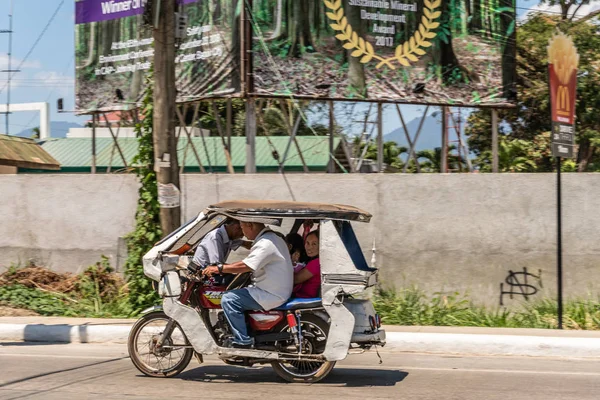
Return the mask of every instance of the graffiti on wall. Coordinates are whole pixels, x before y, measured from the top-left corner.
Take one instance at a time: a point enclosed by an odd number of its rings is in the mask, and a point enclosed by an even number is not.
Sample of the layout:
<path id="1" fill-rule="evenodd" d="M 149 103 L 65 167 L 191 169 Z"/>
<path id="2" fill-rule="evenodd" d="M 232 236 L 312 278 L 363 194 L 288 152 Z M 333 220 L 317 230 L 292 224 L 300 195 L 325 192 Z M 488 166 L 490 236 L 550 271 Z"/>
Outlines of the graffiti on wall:
<path id="1" fill-rule="evenodd" d="M 542 272 L 540 268 L 537 275 L 528 272 L 525 266 L 522 271 L 515 272 L 511 270 L 508 271 L 509 273 L 504 282 L 500 283 L 500 305 L 504 306 L 504 296 L 508 295 L 511 300 L 516 296 L 522 296 L 527 302 L 530 297 L 534 295 L 538 292 L 539 288 L 543 288 L 542 279 L 541 280 Z"/>

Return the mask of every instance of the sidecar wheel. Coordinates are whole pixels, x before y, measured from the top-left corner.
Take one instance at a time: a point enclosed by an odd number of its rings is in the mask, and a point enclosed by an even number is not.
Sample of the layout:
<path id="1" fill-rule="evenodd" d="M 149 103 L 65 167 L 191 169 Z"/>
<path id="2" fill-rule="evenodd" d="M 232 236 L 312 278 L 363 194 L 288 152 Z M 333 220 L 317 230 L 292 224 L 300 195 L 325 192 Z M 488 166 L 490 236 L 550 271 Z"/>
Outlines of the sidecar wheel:
<path id="1" fill-rule="evenodd" d="M 275 372 L 282 378 L 289 382 L 314 383 L 324 379 L 331 371 L 335 365 L 335 361 L 327 361 L 323 362 L 311 361 L 274 361 L 271 364 Z M 324 352 L 329 330 L 329 324 L 315 315 L 307 314 L 302 316 L 302 322 L 301 327 L 303 332 L 310 332 L 310 335 L 305 336 L 303 346 L 304 354 L 320 354 Z M 280 343 L 286 346 L 293 344 L 290 340 L 290 343 Z M 287 323 L 282 331 L 289 330 Z"/>
<path id="2" fill-rule="evenodd" d="M 155 343 L 162 334 L 170 319 L 163 311 L 157 311 L 142 316 L 133 326 L 128 339 L 128 350 L 130 358 L 137 369 L 144 374 L 151 377 L 172 377 L 182 372 L 188 365 L 193 355 L 193 350 L 180 326 L 176 323 L 171 334 L 161 348 L 156 348 Z"/>

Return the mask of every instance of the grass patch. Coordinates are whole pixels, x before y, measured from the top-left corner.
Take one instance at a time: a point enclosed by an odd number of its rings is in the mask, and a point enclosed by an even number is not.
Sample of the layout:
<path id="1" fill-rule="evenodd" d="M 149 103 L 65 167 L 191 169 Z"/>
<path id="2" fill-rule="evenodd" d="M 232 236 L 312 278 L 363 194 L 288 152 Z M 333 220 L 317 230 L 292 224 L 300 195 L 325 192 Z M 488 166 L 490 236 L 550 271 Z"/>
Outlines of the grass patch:
<path id="1" fill-rule="evenodd" d="M 436 293 L 432 296 L 428 296 L 416 286 L 399 291 L 379 289 L 373 299 L 375 308 L 382 318 L 383 323 L 391 325 L 452 326 L 488 327 L 531 328 L 557 329 L 558 325 L 556 300 L 548 299 L 542 299 L 523 304 L 520 309 L 512 311 L 505 308 L 489 309 L 473 304 L 468 297 L 457 292 L 450 294 Z M 595 299 L 591 298 L 571 299 L 564 302 L 563 319 L 563 329 L 590 330 L 600 330 L 600 298 Z"/>

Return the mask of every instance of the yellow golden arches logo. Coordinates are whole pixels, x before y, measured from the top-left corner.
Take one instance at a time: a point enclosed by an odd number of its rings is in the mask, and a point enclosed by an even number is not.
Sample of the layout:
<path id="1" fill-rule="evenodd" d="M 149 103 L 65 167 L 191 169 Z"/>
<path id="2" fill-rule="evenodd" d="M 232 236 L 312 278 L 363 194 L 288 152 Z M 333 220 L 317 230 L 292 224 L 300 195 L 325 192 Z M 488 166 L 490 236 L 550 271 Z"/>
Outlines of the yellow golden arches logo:
<path id="1" fill-rule="evenodd" d="M 556 97 L 557 105 L 557 113 L 560 114 L 570 116 L 570 98 L 569 91 L 567 86 L 559 85 L 557 89 Z"/>
<path id="2" fill-rule="evenodd" d="M 429 47 L 433 44 L 427 39 L 433 39 L 437 35 L 433 30 L 440 26 L 439 22 L 434 21 L 441 16 L 441 11 L 435 11 L 441 4 L 441 0 L 424 0 L 424 7 L 421 22 L 414 34 L 410 39 L 397 46 L 393 57 L 385 58 L 376 54 L 372 44 L 357 34 L 349 23 L 345 15 L 342 5 L 342 0 L 334 0 L 332 1 L 324 0 L 324 4 L 330 11 L 326 13 L 327 17 L 334 22 L 329 25 L 334 30 L 340 32 L 335 36 L 338 40 L 346 42 L 343 47 L 348 50 L 355 49 L 351 54 L 352 57 L 361 57 L 360 62 L 364 64 L 374 60 L 380 61 L 375 68 L 379 68 L 385 65 L 395 70 L 394 61 L 403 66 L 410 66 L 410 62 L 417 62 L 418 58 L 427 52 L 423 49 Z"/>

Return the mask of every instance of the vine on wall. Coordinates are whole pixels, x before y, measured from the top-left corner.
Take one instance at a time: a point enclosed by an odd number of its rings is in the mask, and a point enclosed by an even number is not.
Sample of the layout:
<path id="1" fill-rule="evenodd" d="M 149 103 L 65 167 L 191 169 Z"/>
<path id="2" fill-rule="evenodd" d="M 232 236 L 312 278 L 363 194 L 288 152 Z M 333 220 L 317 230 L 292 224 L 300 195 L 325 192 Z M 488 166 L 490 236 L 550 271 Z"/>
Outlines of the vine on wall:
<path id="1" fill-rule="evenodd" d="M 152 248 L 162 235 L 160 227 L 160 209 L 158 201 L 157 178 L 154 169 L 153 126 L 153 87 L 152 83 L 153 75 L 151 71 L 147 77 L 147 83 L 142 105 L 140 120 L 136 124 L 135 129 L 139 147 L 138 154 L 134 157 L 132 165 L 140 182 L 139 196 L 136 217 L 135 230 L 126 236 L 128 252 L 125 269 L 129 290 L 129 300 L 135 312 L 139 312 L 146 307 L 156 304 L 159 299 L 156 292 L 152 286 L 152 281 L 143 274 L 142 256 Z"/>

